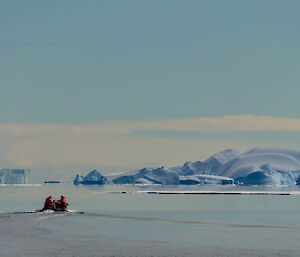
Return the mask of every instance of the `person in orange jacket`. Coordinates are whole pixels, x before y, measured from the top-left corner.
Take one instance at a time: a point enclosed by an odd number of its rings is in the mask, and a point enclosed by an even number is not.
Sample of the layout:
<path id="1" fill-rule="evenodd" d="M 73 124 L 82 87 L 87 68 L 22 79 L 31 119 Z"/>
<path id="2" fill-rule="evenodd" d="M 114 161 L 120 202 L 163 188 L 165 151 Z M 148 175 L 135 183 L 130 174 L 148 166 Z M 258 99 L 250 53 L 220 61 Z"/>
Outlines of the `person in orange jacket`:
<path id="1" fill-rule="evenodd" d="M 62 195 L 61 198 L 61 200 L 60 200 L 62 208 L 65 209 L 67 208 L 68 204 L 66 201 L 66 197 Z"/>
<path id="2" fill-rule="evenodd" d="M 54 209 L 54 205 L 52 199 L 52 197 L 50 196 L 48 197 L 47 197 L 45 201 L 43 210 L 52 210 Z"/>
<path id="3" fill-rule="evenodd" d="M 65 211 L 67 210 L 68 204 L 66 201 L 66 197 L 62 195 L 60 200 L 58 200 L 54 202 L 55 204 L 56 210 L 60 210 Z"/>

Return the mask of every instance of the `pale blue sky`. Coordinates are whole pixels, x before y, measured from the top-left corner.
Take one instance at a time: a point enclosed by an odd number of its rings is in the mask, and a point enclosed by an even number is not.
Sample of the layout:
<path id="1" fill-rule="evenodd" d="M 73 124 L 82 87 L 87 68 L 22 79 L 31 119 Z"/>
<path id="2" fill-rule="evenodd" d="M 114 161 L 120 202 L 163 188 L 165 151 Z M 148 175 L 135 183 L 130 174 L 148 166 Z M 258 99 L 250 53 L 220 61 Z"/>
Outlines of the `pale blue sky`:
<path id="1" fill-rule="evenodd" d="M 155 0 L 112 0 L 102 1 L 82 0 L 22 1 L 0 0 L 0 165 L 30 167 L 38 166 L 85 165 L 92 167 L 137 167 L 161 165 L 171 166 L 183 164 L 187 160 L 203 160 L 213 153 L 229 148 L 248 150 L 253 147 L 284 147 L 299 148 L 300 136 L 300 66 L 300 1 L 264 0 L 205 0 Z"/>
<path id="2" fill-rule="evenodd" d="M 0 122 L 33 123 L 78 123 L 120 119 L 173 118 L 217 116 L 240 114 L 268 115 L 284 117 L 300 117 L 299 103 L 300 87 L 299 67 L 300 51 L 300 1 L 239 1 L 190 1 L 161 0 L 157 1 L 29 1 L 2 1 L 0 3 Z"/>

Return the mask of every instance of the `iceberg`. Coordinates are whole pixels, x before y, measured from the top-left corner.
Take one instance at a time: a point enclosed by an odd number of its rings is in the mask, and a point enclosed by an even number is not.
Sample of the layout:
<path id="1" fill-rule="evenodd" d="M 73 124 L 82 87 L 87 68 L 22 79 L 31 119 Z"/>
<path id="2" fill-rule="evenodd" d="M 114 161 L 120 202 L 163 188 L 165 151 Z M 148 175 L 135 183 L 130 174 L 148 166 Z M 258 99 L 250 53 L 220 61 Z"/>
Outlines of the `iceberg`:
<path id="1" fill-rule="evenodd" d="M 226 177 L 211 175 L 203 174 L 199 174 L 201 175 L 182 176 L 179 176 L 180 182 L 180 184 L 187 185 L 206 184 L 219 184 L 223 185 L 228 184 L 234 184 L 234 179 Z"/>
<path id="2" fill-rule="evenodd" d="M 204 161 L 204 162 L 210 166 L 211 170 L 211 172 L 216 172 L 217 169 L 224 164 L 233 159 L 236 158 L 242 154 L 240 151 L 233 149 L 226 149 L 226 150 L 219 152 L 213 155 Z"/>
<path id="3" fill-rule="evenodd" d="M 74 180 L 74 184 L 76 185 L 80 184 L 89 185 L 93 185 L 97 184 L 102 185 L 107 183 L 107 179 L 96 170 L 94 170 L 90 172 L 89 171 L 88 175 L 84 176 L 77 175 Z"/>
<path id="4" fill-rule="evenodd" d="M 140 178 L 136 180 L 135 183 L 136 184 L 148 185 L 152 185 L 153 183 L 153 181 L 151 181 L 145 178 Z M 156 182 L 155 184 L 157 184 Z"/>
<path id="5" fill-rule="evenodd" d="M 118 177 L 112 180 L 113 183 L 118 184 L 130 184 L 139 183 L 143 180 L 140 180 L 138 183 L 137 180 L 144 178 L 145 174 L 149 173 L 152 169 L 143 168 L 136 174 L 132 174 L 128 173 L 123 175 L 123 176 Z"/>
<path id="6" fill-rule="evenodd" d="M 222 176 L 230 177 L 235 179 L 241 177 L 245 177 L 254 172 L 259 171 L 263 165 L 269 165 L 272 169 L 276 171 L 287 172 L 291 172 L 300 170 L 300 151 L 286 149 L 276 148 L 269 148 L 261 149 L 255 148 L 235 158 L 224 164 L 217 169 L 216 174 Z"/>
<path id="7" fill-rule="evenodd" d="M 205 162 L 198 161 L 196 162 L 186 162 L 183 166 L 179 175 L 183 175 L 185 176 L 199 174 L 210 174 L 211 172 L 211 168 L 209 164 Z"/>
<path id="8" fill-rule="evenodd" d="M 188 176 L 192 175 L 201 174 L 216 175 L 215 173 L 218 168 L 224 164 L 242 154 L 240 151 L 232 149 L 228 149 L 223 151 L 222 151 L 215 154 L 210 157 L 204 161 L 200 161 L 192 162 L 188 161 L 182 166 L 170 168 L 170 170 L 171 170 L 177 173 L 178 175 L 183 176 Z"/>
<path id="9" fill-rule="evenodd" d="M 296 180 L 296 185 L 300 185 L 300 175 L 299 175 Z"/>
<path id="10" fill-rule="evenodd" d="M 261 166 L 259 170 L 251 173 L 245 177 L 240 177 L 235 179 L 235 180 L 237 184 L 252 185 L 294 185 L 296 184 L 296 180 L 294 175 L 290 172 L 277 171 L 270 166 L 270 165 L 266 164 L 266 165 Z"/>
<path id="11" fill-rule="evenodd" d="M 300 151 L 282 148 L 255 148 L 243 153 L 233 149 L 229 149 L 216 153 L 204 161 L 186 162 L 183 166 L 179 166 L 168 168 L 163 167 L 156 169 L 149 169 L 145 168 L 136 173 L 125 173 L 119 177 L 113 179 L 112 182 L 118 184 L 150 184 L 173 185 L 183 184 L 187 185 L 204 184 L 233 184 L 231 183 L 250 185 L 300 185 Z M 79 176 L 77 179 L 80 180 Z"/>
<path id="12" fill-rule="evenodd" d="M 47 180 L 49 181 L 44 181 L 45 184 L 56 184 L 63 183 L 67 183 L 69 182 L 58 180 Z"/>
<path id="13" fill-rule="evenodd" d="M 125 174 L 112 180 L 113 183 L 118 184 L 153 184 L 172 185 L 176 185 L 180 184 L 179 178 L 177 174 L 173 171 L 164 167 L 153 169 L 148 168 L 144 168 L 139 171 L 138 173 L 134 174 Z"/>
<path id="14" fill-rule="evenodd" d="M 146 179 L 154 184 L 171 185 L 179 185 L 180 183 L 180 181 L 178 175 L 174 172 L 164 167 L 162 167 L 150 171 L 144 176 Z"/>
<path id="15" fill-rule="evenodd" d="M 27 178 L 30 171 L 29 169 L 1 169 L 0 172 L 0 184 L 27 184 Z"/>

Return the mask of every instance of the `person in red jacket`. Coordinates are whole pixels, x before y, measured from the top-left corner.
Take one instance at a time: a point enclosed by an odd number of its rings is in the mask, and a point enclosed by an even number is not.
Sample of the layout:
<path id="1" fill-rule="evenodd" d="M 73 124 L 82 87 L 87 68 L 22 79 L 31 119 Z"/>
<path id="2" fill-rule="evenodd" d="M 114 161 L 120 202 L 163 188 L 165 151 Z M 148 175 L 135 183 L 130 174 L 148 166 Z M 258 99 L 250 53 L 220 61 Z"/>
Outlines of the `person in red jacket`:
<path id="1" fill-rule="evenodd" d="M 48 197 L 47 197 L 45 201 L 43 210 L 52 210 L 54 209 L 54 205 L 52 199 L 52 197 L 50 196 Z"/>

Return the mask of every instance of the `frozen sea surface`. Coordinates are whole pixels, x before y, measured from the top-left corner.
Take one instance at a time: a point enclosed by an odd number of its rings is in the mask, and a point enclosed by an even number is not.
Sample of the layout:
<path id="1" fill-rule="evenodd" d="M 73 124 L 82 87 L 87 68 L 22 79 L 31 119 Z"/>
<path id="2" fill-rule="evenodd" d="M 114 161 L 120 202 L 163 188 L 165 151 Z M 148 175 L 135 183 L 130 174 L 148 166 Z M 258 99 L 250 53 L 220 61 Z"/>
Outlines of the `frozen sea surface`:
<path id="1" fill-rule="evenodd" d="M 300 251 L 300 203 L 299 188 L 279 187 L 238 187 L 232 186 L 224 187 L 152 187 L 108 186 L 78 187 L 64 184 L 62 185 L 50 185 L 18 187 L 10 186 L 0 188 L 0 256 L 6 257 L 19 256 L 94 256 L 234 256 L 298 256 Z M 42 206 L 44 198 L 51 194 L 53 198 L 58 198 L 61 194 L 65 194 L 73 211 L 69 213 L 19 213 L 19 212 L 35 210 Z M 175 192 L 200 191 L 243 191 L 293 192 L 289 195 L 195 194 L 148 194 L 140 191 L 164 191 Z M 77 211 L 84 211 L 83 215 Z"/>

